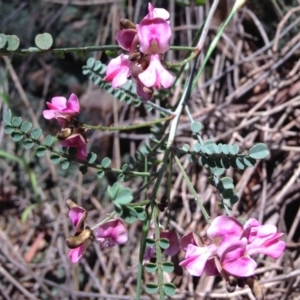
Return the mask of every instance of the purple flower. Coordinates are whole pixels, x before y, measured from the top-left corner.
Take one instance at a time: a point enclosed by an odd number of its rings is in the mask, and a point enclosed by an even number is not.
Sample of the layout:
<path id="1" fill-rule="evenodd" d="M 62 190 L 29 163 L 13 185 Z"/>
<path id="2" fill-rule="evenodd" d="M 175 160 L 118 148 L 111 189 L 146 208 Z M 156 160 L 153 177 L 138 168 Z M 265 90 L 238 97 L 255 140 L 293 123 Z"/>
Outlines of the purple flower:
<path id="1" fill-rule="evenodd" d="M 248 277 L 253 275 L 257 265 L 255 261 L 251 257 L 251 255 L 258 254 L 264 254 L 277 259 L 283 252 L 286 244 L 278 239 L 284 234 L 277 232 L 276 226 L 270 225 L 262 225 L 255 219 L 250 219 L 244 226 L 237 220 L 231 217 L 223 216 L 218 216 L 211 224 L 207 231 L 207 237 L 211 240 L 211 244 L 203 246 L 198 246 L 191 236 L 185 238 L 181 243 L 182 248 L 186 251 L 185 259 L 179 264 L 186 268 L 190 274 L 196 276 L 201 276 L 205 271 L 207 275 L 215 275 L 214 269 L 218 269 L 213 259 L 218 259 L 220 263 L 221 268 L 229 274 L 239 277 Z"/>

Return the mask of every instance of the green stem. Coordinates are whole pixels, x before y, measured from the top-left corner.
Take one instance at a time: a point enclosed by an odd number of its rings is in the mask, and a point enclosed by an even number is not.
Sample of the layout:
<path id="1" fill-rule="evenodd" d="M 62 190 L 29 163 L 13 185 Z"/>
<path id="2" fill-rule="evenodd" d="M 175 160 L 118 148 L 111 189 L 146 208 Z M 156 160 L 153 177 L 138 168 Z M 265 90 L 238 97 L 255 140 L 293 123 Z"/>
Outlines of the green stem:
<path id="1" fill-rule="evenodd" d="M 174 154 L 174 157 L 177 164 L 182 174 L 185 179 L 190 191 L 193 195 L 204 217 L 207 223 L 210 223 L 210 217 L 199 198 L 197 193 L 193 186 L 193 185 L 183 167 L 178 157 Z"/>
<path id="2" fill-rule="evenodd" d="M 158 279 L 157 277 L 159 288 L 159 292 L 160 300 L 164 300 L 165 296 L 162 285 L 164 281 L 163 275 L 163 271 L 161 266 L 162 260 L 162 252 L 159 243 L 160 235 L 160 231 L 158 217 L 158 211 L 157 206 L 154 206 L 153 211 L 153 216 L 155 227 L 155 242 L 156 258 L 156 262 L 158 266 L 157 270 L 158 274 Z"/>
<path id="3" fill-rule="evenodd" d="M 97 228 L 111 219 L 116 215 L 116 211 L 112 211 L 114 212 L 111 212 L 108 216 L 98 223 L 92 227 L 91 226 L 91 230 L 93 230 L 97 229 Z"/>
<path id="4" fill-rule="evenodd" d="M 55 48 L 47 50 L 42 50 L 36 47 L 30 47 L 26 49 L 22 49 L 14 51 L 10 51 L 3 49 L 0 50 L 0 54 L 4 55 L 8 55 L 12 53 L 19 55 L 27 55 L 33 53 L 37 53 L 41 54 L 49 52 L 53 52 L 54 54 L 58 54 L 72 52 L 90 52 L 105 51 L 109 50 L 114 51 L 123 50 L 117 45 L 105 45 L 101 46 L 93 46 L 75 47 Z M 181 50 L 188 51 L 194 51 L 196 47 L 180 46 L 171 46 L 170 49 L 173 50 L 177 51 Z"/>
<path id="5" fill-rule="evenodd" d="M 95 126 L 91 125 L 83 124 L 84 129 L 85 128 L 97 130 L 110 131 L 118 131 L 131 130 L 146 127 L 150 126 L 170 120 L 174 118 L 174 114 L 170 115 L 161 119 L 156 120 L 142 123 L 140 124 L 125 126 L 118 126 L 114 127 L 108 126 L 101 126 L 103 125 Z"/>

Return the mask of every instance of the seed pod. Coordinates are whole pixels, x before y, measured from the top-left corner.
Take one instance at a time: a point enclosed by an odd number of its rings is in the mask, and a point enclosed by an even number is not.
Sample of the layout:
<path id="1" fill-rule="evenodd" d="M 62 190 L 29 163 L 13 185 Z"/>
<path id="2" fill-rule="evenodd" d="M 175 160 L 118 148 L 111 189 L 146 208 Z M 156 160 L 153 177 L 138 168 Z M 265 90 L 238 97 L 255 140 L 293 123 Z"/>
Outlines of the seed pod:
<path id="1" fill-rule="evenodd" d="M 67 246 L 71 249 L 77 248 L 78 247 L 85 243 L 88 239 L 93 239 L 93 231 L 89 228 L 87 228 L 83 230 L 79 235 L 75 236 L 68 237 L 66 240 Z"/>

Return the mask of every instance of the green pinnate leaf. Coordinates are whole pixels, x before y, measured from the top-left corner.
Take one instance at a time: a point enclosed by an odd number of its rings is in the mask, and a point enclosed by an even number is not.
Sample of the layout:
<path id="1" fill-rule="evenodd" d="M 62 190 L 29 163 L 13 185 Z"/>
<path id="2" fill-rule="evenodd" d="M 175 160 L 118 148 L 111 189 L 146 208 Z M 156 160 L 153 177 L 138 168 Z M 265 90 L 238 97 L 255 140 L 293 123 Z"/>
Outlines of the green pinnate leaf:
<path id="1" fill-rule="evenodd" d="M 11 125 L 12 113 L 10 109 L 8 109 L 5 113 L 3 117 L 3 120 L 5 124 Z"/>
<path id="2" fill-rule="evenodd" d="M 7 40 L 6 35 L 1 33 L 0 36 L 0 49 L 3 49 L 5 46 L 7 42 Z"/>
<path id="3" fill-rule="evenodd" d="M 164 272 L 169 273 L 173 272 L 174 270 L 174 264 L 171 262 L 163 262 L 161 265 L 162 268 Z"/>
<path id="4" fill-rule="evenodd" d="M 45 138 L 45 139 L 43 143 L 45 145 L 49 147 L 53 145 L 52 144 L 54 143 L 55 138 L 53 136 L 49 135 Z"/>
<path id="5" fill-rule="evenodd" d="M 158 292 L 159 288 L 157 284 L 151 283 L 147 283 L 146 286 L 146 292 L 150 294 L 154 294 Z"/>
<path id="6" fill-rule="evenodd" d="M 21 131 L 25 133 L 28 133 L 30 130 L 32 126 L 32 123 L 28 122 L 29 121 L 24 121 L 21 126 Z"/>
<path id="7" fill-rule="evenodd" d="M 213 174 L 217 176 L 221 176 L 225 171 L 225 168 L 220 168 L 216 166 L 217 167 L 211 167 L 210 169 Z"/>
<path id="8" fill-rule="evenodd" d="M 97 170 L 97 175 L 98 179 L 100 179 L 104 177 L 105 173 L 103 170 L 99 170 L 98 172 Z"/>
<path id="9" fill-rule="evenodd" d="M 106 157 L 102 159 L 101 164 L 103 168 L 108 168 L 110 166 L 111 162 L 110 158 Z"/>
<path id="10" fill-rule="evenodd" d="M 21 131 L 17 130 L 15 130 L 15 131 L 11 133 L 12 139 L 16 142 L 20 141 L 23 137 L 23 133 Z"/>
<path id="11" fill-rule="evenodd" d="M 60 155 L 56 154 L 51 154 L 50 159 L 53 165 L 54 164 L 58 164 L 59 163 L 61 159 Z"/>
<path id="12" fill-rule="evenodd" d="M 153 247 L 155 244 L 155 240 L 151 238 L 147 237 L 146 240 L 146 246 L 149 247 Z"/>
<path id="13" fill-rule="evenodd" d="M 122 211 L 123 211 L 120 217 L 128 223 L 130 224 L 134 223 L 137 219 L 138 217 L 136 212 L 134 208 L 127 206 L 122 206 Z"/>
<path id="14" fill-rule="evenodd" d="M 16 51 L 19 47 L 20 43 L 19 38 L 15 35 L 6 35 L 7 42 L 6 46 L 6 50 L 9 51 Z"/>
<path id="15" fill-rule="evenodd" d="M 86 63 L 88 67 L 88 68 L 93 69 L 95 63 L 95 59 L 91 57 L 91 58 L 88 59 Z"/>
<path id="16" fill-rule="evenodd" d="M 194 134 L 198 134 L 201 130 L 202 128 L 202 124 L 199 122 L 194 122 L 192 123 L 191 124 L 191 130 Z"/>
<path id="17" fill-rule="evenodd" d="M 46 50 L 50 49 L 53 44 L 53 40 L 52 36 L 48 33 L 44 33 L 42 34 L 38 34 L 35 38 L 35 43 L 38 48 L 42 50 Z"/>
<path id="18" fill-rule="evenodd" d="M 89 164 L 93 164 L 96 160 L 97 159 L 97 155 L 95 153 L 91 152 L 89 153 L 88 153 L 87 157 L 87 161 Z"/>
<path id="19" fill-rule="evenodd" d="M 223 198 L 226 199 L 227 199 L 233 196 L 234 194 L 234 190 L 232 189 L 225 189 L 222 193 Z"/>
<path id="20" fill-rule="evenodd" d="M 163 290 L 166 295 L 170 297 L 174 296 L 176 292 L 176 286 L 174 284 L 170 283 L 167 283 L 163 284 Z"/>
<path id="21" fill-rule="evenodd" d="M 146 214 L 144 208 L 140 206 L 135 206 L 134 208 L 137 214 L 138 219 L 141 221 L 147 220 L 146 219 L 147 215 Z"/>
<path id="22" fill-rule="evenodd" d="M 224 144 L 219 144 L 220 149 L 221 147 L 221 152 L 226 155 L 230 154 L 229 153 L 229 149 L 228 145 Z"/>
<path id="23" fill-rule="evenodd" d="M 46 147 L 42 146 L 38 146 L 36 149 L 36 155 L 39 157 L 41 157 L 45 155 L 47 150 Z"/>
<path id="24" fill-rule="evenodd" d="M 237 168 L 241 170 L 244 170 L 246 166 L 245 165 L 243 161 L 243 158 L 239 157 L 238 156 L 235 160 Z"/>
<path id="25" fill-rule="evenodd" d="M 145 269 L 148 273 L 152 273 L 156 271 L 158 269 L 158 265 L 154 263 L 146 263 L 145 265 Z"/>
<path id="26" fill-rule="evenodd" d="M 159 240 L 159 246 L 163 249 L 168 249 L 170 247 L 170 243 L 168 239 L 162 238 L 160 239 Z"/>
<path id="27" fill-rule="evenodd" d="M 23 145 L 25 149 L 29 149 L 33 147 L 34 146 L 34 142 L 30 139 L 26 139 L 23 144 Z"/>
<path id="28" fill-rule="evenodd" d="M 249 156 L 245 156 L 244 158 L 243 156 L 243 162 L 247 167 L 251 167 L 255 166 L 256 162 L 257 161 L 253 158 Z"/>
<path id="29" fill-rule="evenodd" d="M 107 189 L 109 197 L 113 200 L 115 200 L 116 197 L 118 193 L 121 188 L 121 185 L 117 182 L 116 182 L 112 185 L 114 186 L 108 186 L 108 189 Z"/>
<path id="30" fill-rule="evenodd" d="M 32 139 L 37 140 L 39 139 L 42 134 L 42 130 L 39 128 L 35 128 L 31 131 L 31 135 Z"/>
<path id="31" fill-rule="evenodd" d="M 239 146 L 235 144 L 233 145 L 228 145 L 228 149 L 230 154 L 233 155 L 237 155 L 239 152 Z"/>
<path id="32" fill-rule="evenodd" d="M 199 153 L 202 149 L 202 145 L 199 143 L 197 143 L 193 145 L 193 151 L 197 153 Z"/>
<path id="33" fill-rule="evenodd" d="M 61 167 L 63 170 L 67 170 L 69 167 L 71 163 L 68 159 L 63 159 L 65 160 L 61 160 L 60 163 Z"/>
<path id="34" fill-rule="evenodd" d="M 185 152 L 188 152 L 189 150 L 189 145 L 188 144 L 184 144 L 181 149 Z"/>
<path id="35" fill-rule="evenodd" d="M 20 117 L 13 117 L 11 121 L 11 124 L 15 127 L 19 127 L 20 126 L 22 122 L 22 118 Z"/>
<path id="36" fill-rule="evenodd" d="M 263 143 L 259 143 L 250 148 L 249 152 L 249 156 L 254 159 L 262 159 L 266 158 L 269 154 L 268 146 Z"/>
<path id="37" fill-rule="evenodd" d="M 224 177 L 220 179 L 220 185 L 221 185 L 223 189 L 234 189 L 233 179 L 230 177 Z"/>
<path id="38" fill-rule="evenodd" d="M 133 196 L 132 191 L 130 188 L 123 188 L 119 190 L 114 199 L 115 202 L 121 205 L 124 205 L 129 203 L 133 200 Z"/>
<path id="39" fill-rule="evenodd" d="M 11 134 L 15 131 L 15 127 L 14 127 L 10 125 L 5 125 L 4 130 L 5 133 L 7 134 Z"/>

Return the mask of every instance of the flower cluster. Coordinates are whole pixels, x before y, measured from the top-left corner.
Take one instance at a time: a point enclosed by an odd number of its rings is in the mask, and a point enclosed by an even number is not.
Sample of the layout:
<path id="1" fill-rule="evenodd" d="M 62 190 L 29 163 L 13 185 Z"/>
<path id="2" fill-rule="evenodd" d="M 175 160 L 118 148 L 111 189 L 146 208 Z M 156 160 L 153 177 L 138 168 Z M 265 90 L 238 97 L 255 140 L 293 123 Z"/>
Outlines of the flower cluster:
<path id="1" fill-rule="evenodd" d="M 238 277 L 249 277 L 254 275 L 257 264 L 250 256 L 257 254 L 263 254 L 277 259 L 283 252 L 285 248 L 285 242 L 278 240 L 282 237 L 283 233 L 278 233 L 275 225 L 261 225 L 256 219 L 252 218 L 247 221 L 244 226 L 239 221 L 234 218 L 226 216 L 219 216 L 213 220 L 207 231 L 207 236 L 210 240 L 210 244 L 199 246 L 193 233 L 188 234 L 181 239 L 181 247 L 186 253 L 185 259 L 179 265 L 185 267 L 190 274 L 196 276 L 201 276 L 204 272 L 208 275 L 216 275 L 220 273 L 223 275 L 224 273 Z"/>
<path id="2" fill-rule="evenodd" d="M 71 199 L 67 200 L 67 205 L 70 209 L 68 215 L 71 221 L 75 228 L 75 232 L 74 236 L 67 238 L 67 244 L 70 249 L 68 256 L 72 263 L 76 263 L 80 260 L 88 246 L 89 241 L 96 240 L 98 243 L 101 249 L 112 247 L 116 245 L 122 245 L 126 243 L 128 239 L 128 233 L 126 228 L 122 220 L 118 219 L 112 219 L 104 223 L 103 223 L 94 230 L 93 230 L 88 227 L 84 228 L 84 222 L 87 216 L 87 211 L 83 208 L 76 205 Z"/>
<path id="3" fill-rule="evenodd" d="M 80 159 L 85 160 L 87 155 L 86 147 L 87 141 L 86 134 L 86 130 L 80 126 L 78 122 L 74 118 L 74 116 L 78 115 L 80 111 L 79 101 L 77 96 L 75 94 L 71 94 L 68 100 L 64 97 L 60 96 L 56 97 L 53 97 L 51 102 L 46 102 L 48 109 L 43 111 L 43 115 L 45 119 L 56 119 L 62 127 L 60 133 L 58 134 L 58 138 L 62 147 L 73 147 L 77 149 L 76 154 L 76 158 Z"/>
<path id="4" fill-rule="evenodd" d="M 119 31 L 116 36 L 116 40 L 121 48 L 129 52 L 129 54 L 123 54 L 111 60 L 107 67 L 105 80 L 112 83 L 113 88 L 119 87 L 125 83 L 129 76 L 136 82 L 137 92 L 139 96 L 145 100 L 149 100 L 153 93 L 153 88 L 160 89 L 161 87 L 168 88 L 174 83 L 174 77 L 166 70 L 162 64 L 162 57 L 169 49 L 171 36 L 172 32 L 168 21 L 169 17 L 169 13 L 164 9 L 160 8 L 154 8 L 149 2 L 148 7 L 149 12 L 139 24 L 134 24 L 128 20 L 120 20 L 124 28 Z"/>

